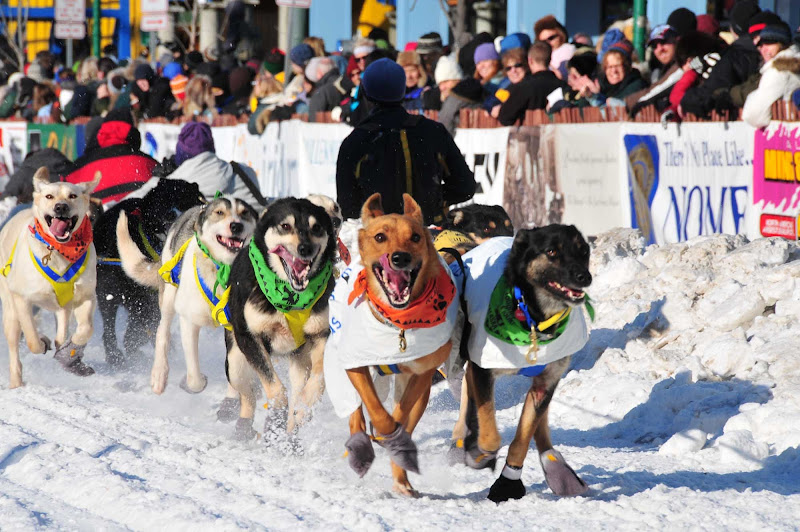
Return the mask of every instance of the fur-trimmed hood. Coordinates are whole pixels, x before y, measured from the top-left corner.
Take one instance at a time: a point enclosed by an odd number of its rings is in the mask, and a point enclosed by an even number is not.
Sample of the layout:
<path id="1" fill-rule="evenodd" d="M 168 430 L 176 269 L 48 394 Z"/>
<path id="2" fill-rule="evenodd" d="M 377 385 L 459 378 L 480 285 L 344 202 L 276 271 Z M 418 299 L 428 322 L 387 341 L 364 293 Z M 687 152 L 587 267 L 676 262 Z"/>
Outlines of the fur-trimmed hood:
<path id="1" fill-rule="evenodd" d="M 785 72 L 789 72 L 800 76 L 800 46 L 793 44 L 793 45 L 777 54 L 765 67 L 768 68 L 773 68 L 778 71 Z"/>

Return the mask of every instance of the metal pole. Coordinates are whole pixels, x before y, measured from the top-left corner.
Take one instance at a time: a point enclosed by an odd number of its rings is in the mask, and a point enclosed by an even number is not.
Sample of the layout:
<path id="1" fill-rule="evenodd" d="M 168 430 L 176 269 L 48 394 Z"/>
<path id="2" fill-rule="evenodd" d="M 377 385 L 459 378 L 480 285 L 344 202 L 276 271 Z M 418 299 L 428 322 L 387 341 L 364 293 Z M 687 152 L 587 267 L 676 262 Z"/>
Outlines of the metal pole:
<path id="1" fill-rule="evenodd" d="M 66 64 L 67 68 L 71 68 L 73 64 L 73 39 L 66 39 Z"/>
<path id="2" fill-rule="evenodd" d="M 633 7 L 633 15 L 634 27 L 633 44 L 641 62 L 644 60 L 645 44 L 646 4 L 646 0 L 634 0 Z"/>
<path id="3" fill-rule="evenodd" d="M 288 45 L 285 51 L 284 70 L 284 87 L 285 89 L 288 85 L 292 76 L 290 56 L 289 52 L 294 45 L 293 40 L 294 13 L 297 8 L 289 8 L 288 37 Z"/>
<path id="4" fill-rule="evenodd" d="M 95 57 L 100 57 L 101 50 L 100 47 L 101 38 L 100 21 L 100 0 L 93 0 L 92 5 L 93 28 L 92 43 L 92 52 Z"/>
<path id="5" fill-rule="evenodd" d="M 157 32 L 153 31 L 149 32 L 150 56 L 150 63 L 154 68 L 156 64 L 157 36 Z"/>

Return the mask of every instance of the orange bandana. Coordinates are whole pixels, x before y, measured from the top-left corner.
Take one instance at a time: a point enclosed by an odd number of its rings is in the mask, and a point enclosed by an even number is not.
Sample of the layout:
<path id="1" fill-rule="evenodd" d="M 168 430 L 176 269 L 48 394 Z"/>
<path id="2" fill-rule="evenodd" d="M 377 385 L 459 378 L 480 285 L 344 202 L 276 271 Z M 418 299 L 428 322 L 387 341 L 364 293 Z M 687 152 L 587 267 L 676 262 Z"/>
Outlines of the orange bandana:
<path id="1" fill-rule="evenodd" d="M 63 256 L 69 261 L 73 263 L 77 262 L 86 251 L 93 240 L 93 235 L 91 222 L 87 216 L 73 234 L 70 240 L 64 243 L 59 242 L 47 232 L 38 219 L 35 220 L 35 228 L 30 228 L 32 233 L 54 250 Z"/>
<path id="2" fill-rule="evenodd" d="M 446 320 L 447 310 L 455 295 L 455 287 L 444 267 L 440 267 L 437 277 L 428 282 L 422 294 L 405 309 L 396 309 L 385 303 L 378 297 L 371 293 L 367 279 L 367 272 L 366 268 L 360 271 L 354 283 L 354 287 L 348 298 L 348 305 L 366 292 L 369 300 L 381 315 L 400 329 L 429 328 L 437 326 Z"/>

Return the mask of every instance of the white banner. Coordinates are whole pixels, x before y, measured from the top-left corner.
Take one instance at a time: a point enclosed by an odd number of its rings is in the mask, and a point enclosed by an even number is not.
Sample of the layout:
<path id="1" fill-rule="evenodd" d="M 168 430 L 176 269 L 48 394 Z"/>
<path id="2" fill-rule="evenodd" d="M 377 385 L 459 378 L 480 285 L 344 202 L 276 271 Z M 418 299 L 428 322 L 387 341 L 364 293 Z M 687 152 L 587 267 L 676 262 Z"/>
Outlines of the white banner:
<path id="1" fill-rule="evenodd" d="M 574 225 L 585 234 L 595 235 L 613 228 L 627 226 L 623 199 L 627 202 L 627 179 L 621 181 L 618 146 L 620 140 L 621 122 L 601 124 L 567 124 L 545 127 L 555 129 L 556 174 L 564 204 L 561 222 Z"/>
<path id="2" fill-rule="evenodd" d="M 4 178 L 3 185 L 4 189 L 7 178 L 15 172 L 24 159 L 27 153 L 27 122 L 11 122 L 0 122 L 0 155 L 2 167 L 0 170 L 0 178 Z"/>
<path id="3" fill-rule="evenodd" d="M 491 129 L 460 129 L 456 131 L 455 142 L 464 156 L 468 166 L 474 173 L 478 188 L 474 198 L 475 203 L 493 205 L 502 205 L 505 168 L 506 168 L 506 154 L 508 142 L 509 127 Z"/>
<path id="4" fill-rule="evenodd" d="M 627 226 L 640 227 L 651 242 L 663 243 L 684 241 L 698 235 L 750 233 L 749 207 L 752 203 L 753 151 L 753 128 L 742 122 L 725 123 L 685 123 L 681 125 L 671 124 L 665 129 L 655 124 L 625 123 L 622 127 L 622 140 L 620 144 L 621 176 L 629 185 L 628 201 L 623 203 L 628 209 Z"/>

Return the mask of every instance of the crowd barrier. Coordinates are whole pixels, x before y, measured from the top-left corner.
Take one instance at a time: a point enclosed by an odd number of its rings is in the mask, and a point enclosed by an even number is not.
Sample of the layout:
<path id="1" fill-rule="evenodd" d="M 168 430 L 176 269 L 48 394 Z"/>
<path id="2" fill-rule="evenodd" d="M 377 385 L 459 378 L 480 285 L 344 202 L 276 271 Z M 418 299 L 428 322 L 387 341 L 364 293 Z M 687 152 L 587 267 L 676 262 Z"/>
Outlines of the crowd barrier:
<path id="1" fill-rule="evenodd" d="M 537 114 L 530 125 L 488 128 L 459 128 L 455 140 L 477 180 L 476 202 L 503 205 L 518 228 L 559 222 L 573 224 L 590 236 L 615 227 L 637 227 L 654 243 L 684 241 L 695 236 L 721 233 L 798 238 L 800 203 L 800 124 L 777 120 L 764 130 L 756 130 L 742 122 L 691 122 L 660 124 L 614 120 L 576 123 Z M 241 162 L 255 169 L 263 195 L 273 197 L 322 193 L 336 197 L 335 175 L 339 145 L 351 130 L 348 125 L 292 120 L 269 124 L 261 136 L 249 135 L 245 123 L 212 128 L 217 153 L 222 158 Z M 83 149 L 83 126 L 13 122 L 0 122 L 0 172 L 11 173 L 31 148 L 54 147 L 75 158 Z M 142 150 L 159 160 L 174 153 L 180 124 L 141 123 Z"/>

